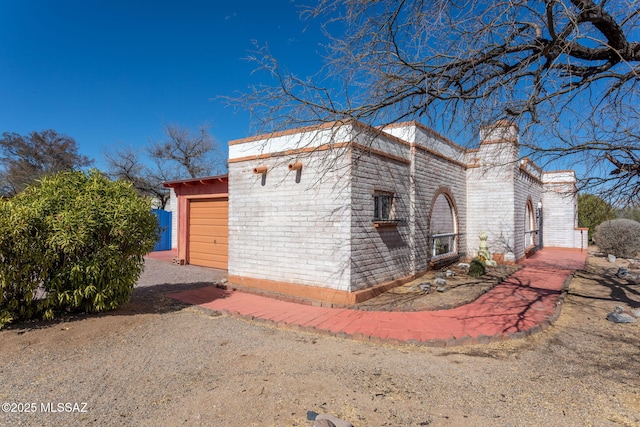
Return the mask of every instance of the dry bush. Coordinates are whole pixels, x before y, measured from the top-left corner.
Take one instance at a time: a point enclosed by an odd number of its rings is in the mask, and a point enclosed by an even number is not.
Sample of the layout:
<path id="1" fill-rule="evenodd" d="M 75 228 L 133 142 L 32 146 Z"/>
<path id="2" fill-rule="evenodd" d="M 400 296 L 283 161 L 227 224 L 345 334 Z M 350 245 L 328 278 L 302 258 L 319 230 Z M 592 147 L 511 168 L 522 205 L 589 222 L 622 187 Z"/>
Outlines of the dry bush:
<path id="1" fill-rule="evenodd" d="M 624 258 L 633 258 L 637 256 L 640 251 L 640 222 L 635 221 L 628 219 L 613 219 L 615 220 L 606 221 L 596 227 L 594 239 L 599 248 L 602 252 Z"/>

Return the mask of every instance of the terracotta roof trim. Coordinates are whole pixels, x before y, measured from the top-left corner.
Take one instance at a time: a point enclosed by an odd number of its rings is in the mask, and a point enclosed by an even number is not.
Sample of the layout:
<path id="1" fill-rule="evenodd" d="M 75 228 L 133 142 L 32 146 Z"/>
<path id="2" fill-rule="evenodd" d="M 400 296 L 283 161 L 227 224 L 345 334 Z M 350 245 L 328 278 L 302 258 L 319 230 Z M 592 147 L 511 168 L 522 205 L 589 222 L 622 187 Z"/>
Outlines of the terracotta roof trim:
<path id="1" fill-rule="evenodd" d="M 166 188 L 174 188 L 182 186 L 204 184 L 213 184 L 217 182 L 223 182 L 228 179 L 228 173 L 223 175 L 210 176 L 198 178 L 192 178 L 177 180 L 162 182 L 162 185 Z"/>

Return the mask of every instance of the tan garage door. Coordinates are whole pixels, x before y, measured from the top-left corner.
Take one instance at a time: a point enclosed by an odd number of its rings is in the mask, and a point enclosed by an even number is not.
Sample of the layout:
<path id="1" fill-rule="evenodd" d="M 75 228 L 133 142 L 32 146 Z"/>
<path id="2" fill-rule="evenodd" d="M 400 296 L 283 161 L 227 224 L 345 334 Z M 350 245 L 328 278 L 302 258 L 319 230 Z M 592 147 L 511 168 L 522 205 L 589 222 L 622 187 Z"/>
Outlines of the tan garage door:
<path id="1" fill-rule="evenodd" d="M 220 199 L 191 200 L 189 210 L 188 260 L 190 264 L 224 269 L 228 269 L 228 198 Z"/>

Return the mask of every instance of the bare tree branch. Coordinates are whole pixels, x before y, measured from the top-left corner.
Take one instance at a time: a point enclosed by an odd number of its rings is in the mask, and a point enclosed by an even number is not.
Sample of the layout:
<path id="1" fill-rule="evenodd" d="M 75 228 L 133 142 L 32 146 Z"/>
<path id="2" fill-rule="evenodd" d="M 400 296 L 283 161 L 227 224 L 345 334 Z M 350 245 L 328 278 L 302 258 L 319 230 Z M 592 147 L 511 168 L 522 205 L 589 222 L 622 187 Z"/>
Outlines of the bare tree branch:
<path id="1" fill-rule="evenodd" d="M 284 69 L 266 47 L 258 48 L 251 57 L 259 71 L 266 71 L 276 84 L 255 87 L 247 93 L 227 98 L 232 104 L 245 106 L 251 111 L 257 131 L 261 132 L 353 118 L 374 126 L 407 120 L 418 120 L 443 132 L 476 135 L 479 127 L 503 119 L 516 122 L 524 132 L 525 146 L 540 158 L 553 159 L 581 156 L 594 160 L 602 167 L 616 167 L 605 154 L 623 163 L 638 162 L 638 138 L 629 130 L 638 128 L 638 89 L 640 82 L 640 14 L 636 3 L 624 0 L 504 0 L 500 1 L 444 0 L 365 1 L 361 0 L 320 0 L 319 4 L 305 10 L 302 17 L 321 21 L 328 40 L 324 66 L 317 75 L 302 79 Z M 596 176 L 585 176 L 585 182 L 600 177 L 599 185 L 610 189 L 618 183 L 628 189 L 630 199 L 622 202 L 638 202 L 639 168 L 632 167 L 619 174 L 600 173 Z M 605 141 L 618 150 L 601 150 L 594 140 Z M 634 156 L 625 155 L 621 147 L 627 147 Z"/>
<path id="2" fill-rule="evenodd" d="M 140 151 L 128 147 L 120 148 L 105 154 L 111 178 L 129 180 L 139 194 L 150 197 L 156 200 L 160 208 L 164 209 L 169 199 L 169 190 L 162 186 L 162 182 L 185 178 L 192 178 L 208 176 L 223 171 L 221 156 L 217 150 L 213 139 L 209 134 L 206 126 L 200 126 L 197 132 L 193 133 L 186 129 L 173 125 L 169 125 L 164 128 L 165 137 L 164 141 L 152 143 Z"/>
<path id="3" fill-rule="evenodd" d="M 152 143 L 148 149 L 148 153 L 152 158 L 176 164 L 181 168 L 188 173 L 189 177 L 194 178 L 210 175 L 212 171 L 218 167 L 216 163 L 218 160 L 211 155 L 215 153 L 215 146 L 206 126 L 200 126 L 196 132 L 192 133 L 188 129 L 173 125 L 169 125 L 164 128 L 165 137 L 164 141 Z"/>

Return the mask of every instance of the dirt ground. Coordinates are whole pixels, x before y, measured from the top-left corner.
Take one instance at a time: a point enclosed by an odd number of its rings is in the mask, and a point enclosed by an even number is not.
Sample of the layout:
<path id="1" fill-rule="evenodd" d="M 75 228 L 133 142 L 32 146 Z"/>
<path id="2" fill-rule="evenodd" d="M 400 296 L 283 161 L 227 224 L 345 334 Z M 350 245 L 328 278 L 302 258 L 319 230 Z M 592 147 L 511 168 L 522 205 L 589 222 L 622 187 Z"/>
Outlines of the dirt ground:
<path id="1" fill-rule="evenodd" d="M 611 324 L 605 317 L 616 306 L 640 309 L 640 284 L 614 276 L 618 267 L 629 265 L 625 259 L 609 265 L 606 259 L 590 256 L 587 268 L 574 276 L 560 318 L 551 329 L 528 338 L 485 345 L 439 349 L 405 345 L 397 346 L 349 340 L 272 327 L 176 303 L 162 296 L 168 291 L 203 286 L 222 277 L 219 272 L 195 267 L 181 267 L 150 260 L 130 303 L 114 312 L 98 316 L 82 316 L 55 323 L 15 325 L 0 332 L 0 426 L 117 425 L 128 426 L 181 425 L 204 426 L 309 426 L 306 411 L 327 412 L 361 426 L 640 426 L 640 324 Z"/>
<path id="2" fill-rule="evenodd" d="M 460 267 L 458 262 L 448 267 L 443 268 L 437 271 L 430 271 L 413 281 L 390 290 L 376 297 L 355 305 L 353 308 L 364 310 L 389 311 L 426 311 L 451 309 L 474 301 L 503 281 L 521 267 L 513 265 L 499 265 L 495 267 L 488 267 L 484 276 L 477 278 L 470 276 L 467 268 Z M 435 282 L 438 277 L 446 279 L 446 283 L 440 291 Z M 420 284 L 430 283 L 430 289 L 427 293 L 421 289 Z M 447 271 L 453 272 L 454 276 L 444 277 Z"/>

